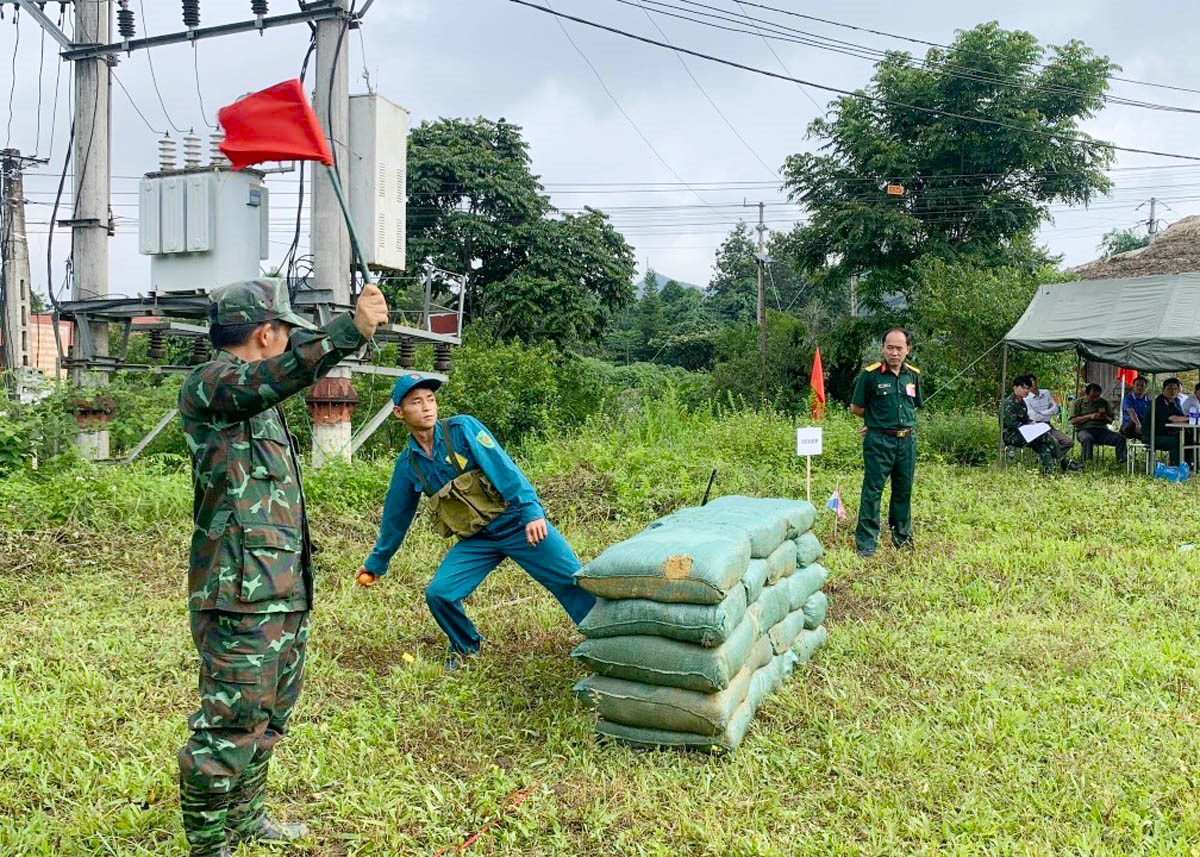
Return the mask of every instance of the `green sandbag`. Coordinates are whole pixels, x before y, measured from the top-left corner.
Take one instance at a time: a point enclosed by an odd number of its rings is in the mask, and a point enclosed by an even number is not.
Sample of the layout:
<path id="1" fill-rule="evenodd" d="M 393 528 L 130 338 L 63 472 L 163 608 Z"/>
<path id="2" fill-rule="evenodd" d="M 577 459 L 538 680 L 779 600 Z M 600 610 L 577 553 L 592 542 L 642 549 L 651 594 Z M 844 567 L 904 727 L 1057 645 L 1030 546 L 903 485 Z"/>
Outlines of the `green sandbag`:
<path id="1" fill-rule="evenodd" d="M 728 508 L 746 510 L 763 517 L 782 517 L 785 523 L 785 538 L 792 539 L 810 530 L 816 519 L 816 509 L 810 502 L 778 498 L 755 498 L 738 495 L 726 495 L 713 500 L 704 507 L 719 510 Z"/>
<path id="2" fill-rule="evenodd" d="M 601 675 L 660 686 L 675 687 L 712 693 L 725 689 L 745 664 L 752 649 L 760 637 L 759 604 L 749 606 L 745 617 L 726 642 L 714 648 L 653 636 L 637 635 L 589 639 L 582 643 L 570 654 Z"/>
<path id="3" fill-rule="evenodd" d="M 630 726 L 719 736 L 729 725 L 734 714 L 749 692 L 753 676 L 772 661 L 772 650 L 766 637 L 759 640 L 745 666 L 722 692 L 706 693 L 669 687 L 662 687 L 596 675 L 589 676 L 575 685 L 574 691 L 605 720 Z"/>
<path id="4" fill-rule="evenodd" d="M 823 588 L 827 578 L 827 570 L 819 564 L 813 563 L 797 570 L 788 580 L 790 591 L 790 606 L 792 610 L 800 610 L 811 595 Z"/>
<path id="5" fill-rule="evenodd" d="M 742 581 L 746 590 L 748 603 L 753 603 L 758 600 L 766 583 L 768 572 L 767 560 L 762 559 L 750 559 L 746 572 L 743 576 Z"/>
<path id="6" fill-rule="evenodd" d="M 810 630 L 815 629 L 825 621 L 828 605 L 828 600 L 825 593 L 818 591 L 808 598 L 802 609 L 805 619 L 804 628 Z"/>
<path id="7" fill-rule="evenodd" d="M 752 722 L 754 715 L 767 696 L 778 688 L 797 660 L 795 655 L 789 652 L 777 657 L 754 673 L 746 698 L 732 713 L 724 730 L 717 735 L 633 726 L 610 721 L 604 718 L 598 720 L 596 728 L 597 734 L 631 746 L 698 749 L 719 752 L 737 750 Z"/>
<path id="8" fill-rule="evenodd" d="M 731 588 L 728 596 L 717 605 L 704 605 L 660 602 L 643 599 L 599 599 L 580 625 L 579 629 L 588 639 L 630 635 L 652 635 L 712 647 L 718 646 L 728 638 L 745 616 L 748 604 L 746 587 L 738 585 Z"/>
<path id="9" fill-rule="evenodd" d="M 791 650 L 805 627 L 805 612 L 801 609 L 797 609 L 788 614 L 785 618 L 769 629 L 768 636 L 771 641 L 774 654 L 780 655 Z"/>
<path id="10" fill-rule="evenodd" d="M 828 632 L 823 624 L 814 630 L 802 630 L 792 646 L 792 650 L 797 656 L 799 663 L 807 662 L 819 647 L 825 644 L 828 638 Z"/>
<path id="11" fill-rule="evenodd" d="M 771 586 L 765 587 L 756 603 L 760 608 L 760 628 L 768 629 L 783 619 L 790 612 L 790 585 L 786 580 Z"/>
<path id="12" fill-rule="evenodd" d="M 663 602 L 702 604 L 719 604 L 746 572 L 750 557 L 750 542 L 745 534 L 731 528 L 671 526 L 649 529 L 611 547 L 574 574 L 579 585 L 590 593 L 606 599 L 640 598 Z"/>
<path id="13" fill-rule="evenodd" d="M 797 558 L 796 563 L 798 567 L 804 567 L 816 562 L 824 555 L 824 549 L 814 534 L 810 532 L 804 534 L 797 538 Z"/>
<path id="14" fill-rule="evenodd" d="M 785 540 L 764 560 L 767 565 L 767 583 L 772 584 L 792 575 L 796 569 L 797 548 L 795 540 Z"/>

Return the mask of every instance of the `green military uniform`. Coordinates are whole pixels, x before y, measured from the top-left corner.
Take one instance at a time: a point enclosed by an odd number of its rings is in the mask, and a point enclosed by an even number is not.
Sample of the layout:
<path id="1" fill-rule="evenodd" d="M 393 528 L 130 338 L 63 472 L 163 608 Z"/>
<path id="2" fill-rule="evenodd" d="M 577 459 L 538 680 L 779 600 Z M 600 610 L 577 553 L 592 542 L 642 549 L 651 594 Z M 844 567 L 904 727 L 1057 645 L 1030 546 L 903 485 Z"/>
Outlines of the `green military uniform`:
<path id="1" fill-rule="evenodd" d="M 1031 443 L 1027 443 L 1019 430 L 1020 426 L 1032 424 L 1025 401 L 1011 395 L 1004 400 L 1002 440 L 1007 447 L 1019 448 L 1028 445 L 1038 453 L 1043 473 L 1052 473 L 1055 463 L 1062 457 L 1062 450 L 1058 443 L 1047 433 L 1037 438 Z"/>
<path id="2" fill-rule="evenodd" d="M 223 854 L 227 830 L 235 838 L 262 834 L 267 821 L 261 802 L 272 747 L 282 736 L 301 688 L 313 590 L 311 550 L 296 448 L 279 404 L 313 383 L 364 342 L 349 315 L 338 316 L 322 330 L 291 312 L 285 284 L 278 280 L 256 280 L 224 287 L 212 292 L 212 321 L 224 325 L 281 320 L 295 328 L 283 355 L 248 363 L 223 350 L 188 375 L 181 389 L 178 410 L 192 461 L 194 504 L 188 587 L 191 633 L 200 657 L 200 708 L 190 719 L 191 737 L 178 754 L 184 827 L 194 855 Z"/>
<path id="3" fill-rule="evenodd" d="M 916 460 L 916 409 L 924 405 L 919 369 L 903 362 L 898 373 L 892 372 L 885 363 L 874 363 L 864 368 L 857 378 L 851 402 L 863 409 L 866 432 L 863 439 L 864 476 L 855 538 L 856 548 L 860 553 L 873 553 L 880 530 L 880 506 L 884 485 L 890 479 L 892 487 L 888 521 L 893 543 L 900 547 L 911 543 L 911 496 Z"/>

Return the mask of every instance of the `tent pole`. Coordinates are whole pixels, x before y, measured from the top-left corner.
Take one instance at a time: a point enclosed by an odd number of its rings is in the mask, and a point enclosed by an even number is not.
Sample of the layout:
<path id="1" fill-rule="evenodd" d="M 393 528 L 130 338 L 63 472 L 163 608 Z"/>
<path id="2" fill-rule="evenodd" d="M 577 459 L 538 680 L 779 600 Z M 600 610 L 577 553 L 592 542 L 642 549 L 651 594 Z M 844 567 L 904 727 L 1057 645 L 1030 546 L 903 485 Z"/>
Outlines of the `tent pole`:
<path id="1" fill-rule="evenodd" d="M 1156 459 L 1155 450 L 1156 434 L 1155 430 L 1156 408 L 1156 404 L 1157 396 L 1152 398 L 1152 405 L 1150 415 L 1151 424 L 1150 439 L 1150 444 L 1147 457 L 1147 475 L 1152 477 L 1153 473 L 1152 464 Z M 1157 386 L 1157 373 L 1152 373 L 1152 378 Z"/>
<path id="2" fill-rule="evenodd" d="M 1006 341 L 1003 346 L 1001 373 L 999 391 L 1000 389 L 999 419 L 1000 431 L 998 445 L 998 465 L 1003 468 L 1004 460 L 1003 418 L 1004 410 L 1005 386 L 1006 377 L 1008 372 L 1008 347 Z"/>

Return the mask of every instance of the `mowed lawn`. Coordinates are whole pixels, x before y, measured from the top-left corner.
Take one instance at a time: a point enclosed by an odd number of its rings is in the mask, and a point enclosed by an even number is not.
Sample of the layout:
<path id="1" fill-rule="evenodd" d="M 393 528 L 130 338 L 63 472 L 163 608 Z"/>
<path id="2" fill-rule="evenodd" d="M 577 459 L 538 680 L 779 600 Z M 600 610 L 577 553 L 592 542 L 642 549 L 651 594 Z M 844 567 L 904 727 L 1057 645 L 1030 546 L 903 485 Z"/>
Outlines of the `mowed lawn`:
<path id="1" fill-rule="evenodd" d="M 364 592 L 349 577 L 371 542 L 389 467 L 386 462 L 316 475 L 310 484 L 320 575 L 306 689 L 272 773 L 273 804 L 284 817 L 306 819 L 314 833 L 301 855 L 408 855 L 450 851 L 499 816 L 465 853 L 495 855 L 1194 854 L 1200 839 L 1200 551 L 1179 551 L 1178 544 L 1200 540 L 1200 490 L 1101 470 L 1042 482 L 1027 466 L 998 471 L 922 463 L 915 506 L 919 550 L 858 560 L 843 529 L 833 544 L 830 512 L 821 513 L 831 600 L 830 642 L 764 706 L 740 751 L 730 756 L 634 751 L 594 740 L 592 715 L 570 693 L 584 671 L 567 656 L 578 638 L 554 602 L 518 570 L 505 565 L 468 603 L 487 639 L 485 654 L 461 672 L 442 672 L 443 639 L 424 607 L 422 589 L 445 546 L 422 521 L 380 587 Z M 188 637 L 183 585 L 190 496 L 186 473 L 149 466 L 67 473 L 35 490 L 2 494 L 9 523 L 0 528 L 0 855 L 182 855 L 174 757 L 195 704 L 196 659 Z M 586 560 L 704 484 L 709 459 L 675 447 L 664 466 L 649 446 L 628 438 L 589 453 L 583 440 L 528 461 L 559 524 Z M 803 494 L 802 469 L 785 456 L 764 469 L 730 464 L 720 484 L 725 492 Z M 854 512 L 859 476 L 845 465 L 840 475 L 818 466 L 818 506 L 838 483 Z M 642 481 L 614 478 L 610 469 L 647 461 Z M 687 475 L 687 486 L 661 490 L 672 467 Z M 39 503 L 52 504 L 45 526 L 36 526 Z M 511 794 L 533 788 L 520 806 L 505 805 Z M 239 855 L 280 853 L 243 846 Z"/>

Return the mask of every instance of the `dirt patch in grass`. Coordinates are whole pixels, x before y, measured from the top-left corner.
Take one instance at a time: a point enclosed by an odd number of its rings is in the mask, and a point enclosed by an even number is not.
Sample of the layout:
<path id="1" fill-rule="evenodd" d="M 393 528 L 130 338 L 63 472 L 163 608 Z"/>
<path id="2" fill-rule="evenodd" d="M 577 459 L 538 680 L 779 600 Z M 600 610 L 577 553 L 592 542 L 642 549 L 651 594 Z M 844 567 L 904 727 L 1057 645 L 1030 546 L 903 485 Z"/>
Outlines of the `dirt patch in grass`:
<path id="1" fill-rule="evenodd" d="M 828 617 L 834 622 L 858 622 L 869 621 L 889 612 L 886 600 L 880 597 L 855 591 L 854 582 L 843 577 L 830 577 L 823 590 L 829 598 Z"/>
<path id="2" fill-rule="evenodd" d="M 581 462 L 570 470 L 539 479 L 537 487 L 539 496 L 551 520 L 570 518 L 580 522 L 591 523 L 618 519 L 621 512 L 612 476 L 607 473 L 598 472 L 590 462 Z"/>

